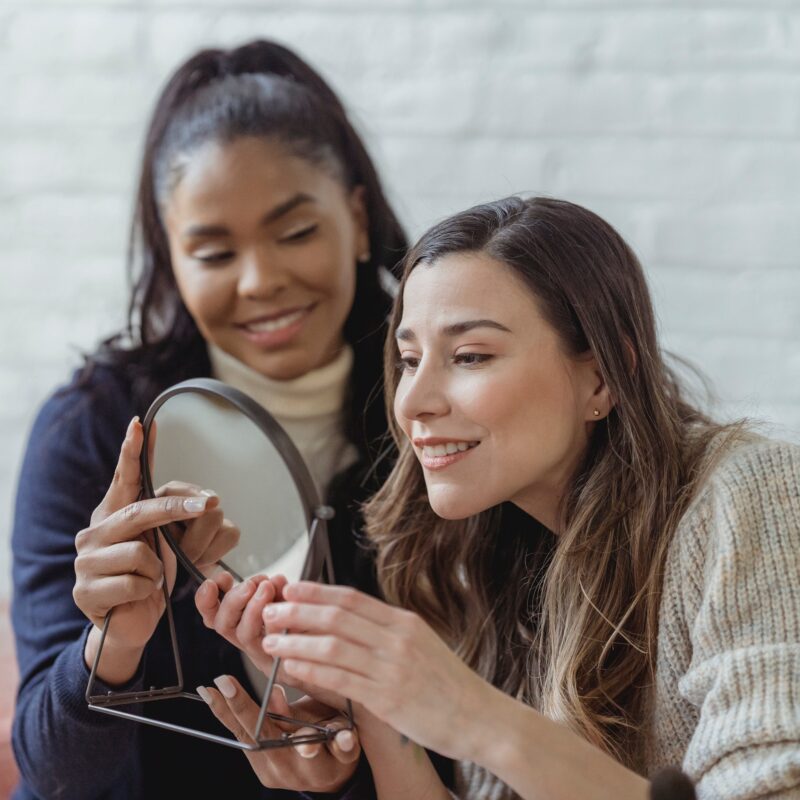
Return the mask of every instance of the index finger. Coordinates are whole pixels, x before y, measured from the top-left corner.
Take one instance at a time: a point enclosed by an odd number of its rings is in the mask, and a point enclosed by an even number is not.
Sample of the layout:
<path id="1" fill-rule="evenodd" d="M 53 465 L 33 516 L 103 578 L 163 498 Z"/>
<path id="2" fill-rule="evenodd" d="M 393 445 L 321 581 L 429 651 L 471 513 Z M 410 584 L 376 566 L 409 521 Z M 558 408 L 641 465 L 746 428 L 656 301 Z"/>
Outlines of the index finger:
<path id="1" fill-rule="evenodd" d="M 114 512 L 95 528 L 100 543 L 115 543 L 132 539 L 144 532 L 167 524 L 198 517 L 205 512 L 209 497 L 195 497 L 168 496 L 133 502 Z"/>
<path id="2" fill-rule="evenodd" d="M 330 585 L 306 581 L 302 581 L 289 584 L 283 588 L 283 596 L 286 601 L 319 605 L 334 605 L 349 611 L 379 625 L 389 625 L 393 620 L 393 615 L 397 613 L 396 609 L 377 599 L 357 590 L 347 586 Z"/>

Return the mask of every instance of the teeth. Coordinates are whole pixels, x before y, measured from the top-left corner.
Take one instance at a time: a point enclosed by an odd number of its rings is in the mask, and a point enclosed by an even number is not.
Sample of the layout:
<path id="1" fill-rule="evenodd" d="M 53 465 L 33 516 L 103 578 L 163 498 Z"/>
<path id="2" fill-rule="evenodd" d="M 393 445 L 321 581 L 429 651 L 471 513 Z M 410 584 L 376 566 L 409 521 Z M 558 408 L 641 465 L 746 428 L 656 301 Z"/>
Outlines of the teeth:
<path id="1" fill-rule="evenodd" d="M 478 442 L 470 442 L 463 441 L 459 442 L 450 442 L 433 446 L 425 446 L 422 448 L 424 456 L 428 458 L 441 457 L 446 455 L 450 455 L 470 449 L 478 444 Z"/>
<path id="2" fill-rule="evenodd" d="M 247 330 L 253 332 L 273 332 L 287 327 L 299 320 L 305 313 L 305 309 L 303 309 L 284 316 L 277 319 L 269 320 L 250 324 L 246 326 Z"/>

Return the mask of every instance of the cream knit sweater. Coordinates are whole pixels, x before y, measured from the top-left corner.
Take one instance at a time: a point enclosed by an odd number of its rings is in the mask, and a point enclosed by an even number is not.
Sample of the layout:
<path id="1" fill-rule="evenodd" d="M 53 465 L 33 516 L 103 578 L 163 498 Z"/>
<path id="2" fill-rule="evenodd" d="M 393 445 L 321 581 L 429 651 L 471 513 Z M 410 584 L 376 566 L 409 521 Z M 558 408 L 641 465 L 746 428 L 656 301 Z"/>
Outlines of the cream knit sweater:
<path id="1" fill-rule="evenodd" d="M 667 765 L 679 766 L 695 781 L 699 800 L 800 799 L 800 446 L 755 437 L 731 449 L 714 468 L 681 521 L 668 554 L 660 610 L 655 684 L 650 700 L 651 712 L 645 728 L 645 762 L 648 776 Z M 457 764 L 457 796 L 466 800 L 502 800 L 517 797 L 496 778 L 472 764 Z"/>

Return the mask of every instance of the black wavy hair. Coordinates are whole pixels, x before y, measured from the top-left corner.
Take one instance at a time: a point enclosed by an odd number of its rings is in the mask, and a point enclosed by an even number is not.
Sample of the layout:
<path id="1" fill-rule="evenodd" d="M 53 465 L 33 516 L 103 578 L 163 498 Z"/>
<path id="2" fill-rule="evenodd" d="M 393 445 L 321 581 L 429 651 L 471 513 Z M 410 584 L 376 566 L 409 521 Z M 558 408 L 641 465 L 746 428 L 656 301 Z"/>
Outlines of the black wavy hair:
<path id="1" fill-rule="evenodd" d="M 315 70 L 288 48 L 270 41 L 257 40 L 233 49 L 204 49 L 190 58 L 171 75 L 156 103 L 147 131 L 128 248 L 128 269 L 131 288 L 126 327 L 106 340 L 85 360 L 84 378 L 99 364 L 125 369 L 130 379 L 136 407 L 142 414 L 161 390 L 184 379 L 210 374 L 206 344 L 184 304 L 174 280 L 167 237 L 159 207 L 179 171 L 181 159 L 206 142 L 227 142 L 244 135 L 279 140 L 293 152 L 321 166 L 333 168 L 346 187 L 364 186 L 371 258 L 367 264 L 359 265 L 354 303 L 345 324 L 344 335 L 355 355 L 346 415 L 346 433 L 364 456 L 387 429 L 382 394 L 381 354 L 391 300 L 382 285 L 381 268 L 394 269 L 406 252 L 407 239 L 385 196 L 372 161 L 335 93 Z"/>

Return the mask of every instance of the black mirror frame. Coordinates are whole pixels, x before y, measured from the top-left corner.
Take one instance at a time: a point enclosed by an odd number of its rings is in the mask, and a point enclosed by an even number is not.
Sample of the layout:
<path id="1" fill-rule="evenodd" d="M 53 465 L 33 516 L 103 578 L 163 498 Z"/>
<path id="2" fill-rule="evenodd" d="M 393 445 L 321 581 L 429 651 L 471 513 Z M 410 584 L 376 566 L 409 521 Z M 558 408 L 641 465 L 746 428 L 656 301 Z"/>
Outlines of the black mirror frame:
<path id="1" fill-rule="evenodd" d="M 96 675 L 113 610 L 105 618 L 97 653 L 93 662 L 85 695 L 89 709 L 244 750 L 255 751 L 331 740 L 339 730 L 276 714 L 267 710 L 280 665 L 280 659 L 275 660 L 261 703 L 260 712 L 250 743 L 166 722 L 116 708 L 121 705 L 181 698 L 204 702 L 198 694 L 184 691 L 183 675 L 169 590 L 165 581 L 163 590 L 177 679 L 177 685 L 134 692 L 110 692 L 95 695 Z M 246 394 L 222 382 L 207 377 L 184 381 L 163 391 L 152 403 L 143 421 L 144 443 L 140 459 L 143 486 L 140 496 L 150 498 L 155 496 L 149 464 L 147 442 L 156 413 L 167 400 L 182 393 L 195 393 L 224 400 L 250 419 L 272 443 L 283 458 L 305 507 L 309 546 L 301 575 L 302 579 L 319 580 L 332 584 L 335 579 L 326 522 L 333 517 L 333 509 L 320 503 L 316 488 L 303 458 L 285 431 L 265 410 Z M 162 562 L 160 536 L 164 538 L 181 565 L 199 585 L 206 579 L 180 549 L 167 526 L 158 528 L 154 539 L 156 554 Z M 262 739 L 260 733 L 266 717 L 301 727 L 313 727 L 317 732 L 293 737 L 285 731 L 279 739 Z M 345 714 L 348 731 L 353 728 L 352 704 L 348 699 Z M 237 579 L 242 579 L 223 562 L 217 562 Z"/>

